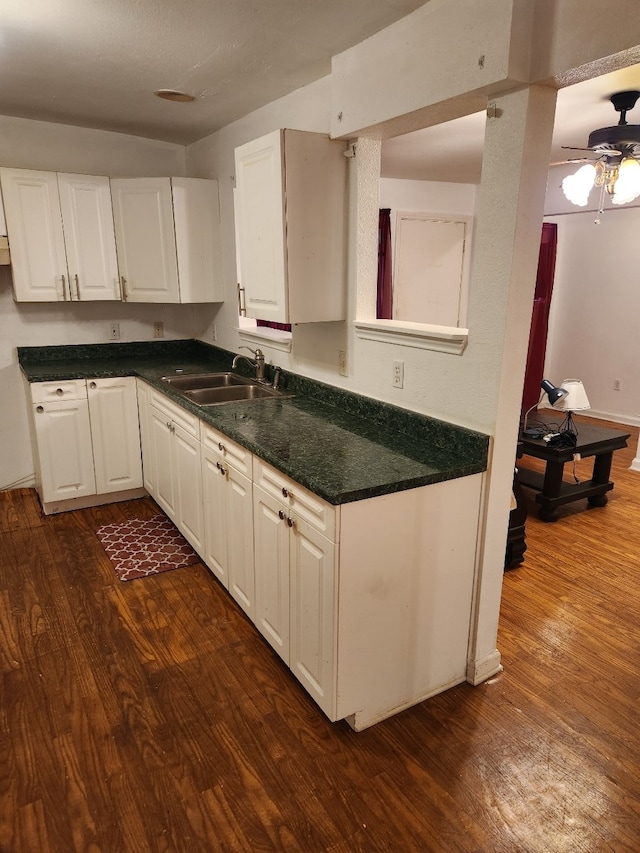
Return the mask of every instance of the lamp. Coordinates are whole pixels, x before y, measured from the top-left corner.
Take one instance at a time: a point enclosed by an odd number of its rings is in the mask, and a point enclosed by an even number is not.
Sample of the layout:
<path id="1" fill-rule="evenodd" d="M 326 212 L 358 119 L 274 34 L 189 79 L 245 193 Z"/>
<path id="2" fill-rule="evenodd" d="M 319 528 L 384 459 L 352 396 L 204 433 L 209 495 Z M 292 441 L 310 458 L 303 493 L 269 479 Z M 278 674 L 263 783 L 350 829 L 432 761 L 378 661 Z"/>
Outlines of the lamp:
<path id="1" fill-rule="evenodd" d="M 563 423 L 560 428 L 560 432 L 569 432 L 577 437 L 578 431 L 573 418 L 573 412 L 590 409 L 590 404 L 582 381 L 578 379 L 564 379 L 560 387 L 566 391 L 558 403 L 557 408 L 566 411 L 567 415 Z"/>
<path id="2" fill-rule="evenodd" d="M 605 191 L 611 196 L 612 204 L 619 205 L 628 203 L 640 196 L 640 164 L 638 160 L 640 137 L 640 125 L 629 125 L 626 120 L 626 113 L 634 107 L 640 95 L 640 91 L 635 90 L 616 93 L 610 99 L 616 111 L 620 113 L 618 125 L 593 131 L 589 136 L 588 147 L 601 156 L 595 163 L 589 163 L 581 167 L 573 174 L 566 176 L 562 182 L 562 189 L 565 196 L 572 204 L 583 207 L 587 205 L 589 195 L 593 187 L 599 187 L 601 191 L 599 207 L 602 211 Z"/>
<path id="3" fill-rule="evenodd" d="M 555 406 L 557 402 L 565 397 L 568 392 L 562 387 L 554 386 L 548 379 L 543 379 L 540 384 L 543 391 L 538 401 L 526 411 L 523 422 L 523 435 L 531 437 L 538 437 L 541 429 L 537 428 L 528 430 L 527 425 L 528 417 L 531 411 L 539 405 L 546 393 L 551 405 Z"/>

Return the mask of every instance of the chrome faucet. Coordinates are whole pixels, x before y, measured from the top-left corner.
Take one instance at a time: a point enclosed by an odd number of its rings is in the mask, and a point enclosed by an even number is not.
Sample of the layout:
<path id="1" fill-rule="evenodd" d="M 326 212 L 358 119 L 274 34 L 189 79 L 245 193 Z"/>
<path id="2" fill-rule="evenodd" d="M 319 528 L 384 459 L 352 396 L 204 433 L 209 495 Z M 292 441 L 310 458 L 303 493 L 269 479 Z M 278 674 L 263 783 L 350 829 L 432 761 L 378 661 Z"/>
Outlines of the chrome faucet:
<path id="1" fill-rule="evenodd" d="M 248 347 L 242 346 L 241 349 L 246 349 L 254 354 L 255 361 L 240 353 L 236 354 L 232 363 L 232 369 L 236 369 L 239 360 L 243 359 L 253 367 L 255 367 L 256 373 L 256 381 L 261 382 L 265 382 L 265 360 L 264 353 L 259 349 L 253 350 Z"/>

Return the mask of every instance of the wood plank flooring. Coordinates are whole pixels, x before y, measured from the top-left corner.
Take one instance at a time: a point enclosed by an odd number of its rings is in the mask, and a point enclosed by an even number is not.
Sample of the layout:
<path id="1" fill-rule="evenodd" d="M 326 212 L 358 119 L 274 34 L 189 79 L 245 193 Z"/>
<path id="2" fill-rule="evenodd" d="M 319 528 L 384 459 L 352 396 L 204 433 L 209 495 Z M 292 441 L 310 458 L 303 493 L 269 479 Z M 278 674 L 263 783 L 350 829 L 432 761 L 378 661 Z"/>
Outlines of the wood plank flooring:
<path id="1" fill-rule="evenodd" d="M 202 563 L 126 584 L 118 581 L 94 533 L 101 524 L 156 514 L 151 498 L 44 518 L 33 490 L 0 493 L 0 852 L 5 853 L 114 853 L 242 851 L 328 851 L 442 851 L 446 853 L 619 853 L 640 850 L 640 474 L 628 471 L 638 440 L 634 429 L 629 448 L 614 455 L 614 489 L 605 508 L 586 509 L 586 501 L 566 508 L 556 524 L 543 524 L 533 510 L 527 522 L 528 549 L 523 566 L 505 573 L 499 644 L 505 672 L 476 688 L 464 684 L 356 735 L 344 723 L 330 724 Z M 587 480 L 590 461 L 578 462 L 577 474 Z"/>

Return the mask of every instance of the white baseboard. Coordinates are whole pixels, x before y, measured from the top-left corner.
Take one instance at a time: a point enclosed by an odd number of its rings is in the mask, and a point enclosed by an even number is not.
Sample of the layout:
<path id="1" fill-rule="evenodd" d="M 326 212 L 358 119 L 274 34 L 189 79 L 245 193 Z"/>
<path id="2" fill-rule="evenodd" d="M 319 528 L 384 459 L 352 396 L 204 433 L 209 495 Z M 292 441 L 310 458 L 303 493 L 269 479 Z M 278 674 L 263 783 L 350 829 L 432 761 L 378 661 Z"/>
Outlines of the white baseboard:
<path id="1" fill-rule="evenodd" d="M 470 683 L 475 686 L 485 681 L 494 675 L 502 671 L 501 656 L 499 650 L 495 650 L 491 654 L 482 660 L 472 661 L 468 661 L 467 667 L 466 680 Z"/>

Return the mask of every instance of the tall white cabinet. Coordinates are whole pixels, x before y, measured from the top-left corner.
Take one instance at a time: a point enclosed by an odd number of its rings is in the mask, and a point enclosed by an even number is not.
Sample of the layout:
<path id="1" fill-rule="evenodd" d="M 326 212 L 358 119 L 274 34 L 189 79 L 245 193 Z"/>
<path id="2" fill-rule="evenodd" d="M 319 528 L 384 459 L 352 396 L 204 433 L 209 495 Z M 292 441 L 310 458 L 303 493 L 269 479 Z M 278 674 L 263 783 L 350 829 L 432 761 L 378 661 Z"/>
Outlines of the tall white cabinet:
<path id="1" fill-rule="evenodd" d="M 283 323 L 300 323 L 344 320 L 346 307 L 347 162 L 344 156 L 345 144 L 321 134 L 287 129 L 279 130 L 240 146 L 235 152 L 236 188 L 234 196 L 241 313 L 249 317 Z"/>
<path id="2" fill-rule="evenodd" d="M 111 187 L 122 294 L 124 301 L 176 303 L 214 302 L 223 300 L 217 181 L 204 179 L 154 177 L 111 179 Z"/>
<path id="3" fill-rule="evenodd" d="M 117 261 L 109 179 L 103 176 L 90 176 L 28 170 L 1 168 L 0 179 L 9 235 L 15 300 L 20 301 L 88 301 L 120 299 Z"/>

